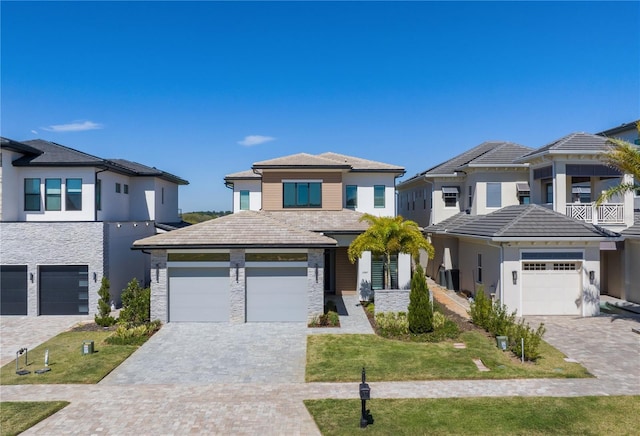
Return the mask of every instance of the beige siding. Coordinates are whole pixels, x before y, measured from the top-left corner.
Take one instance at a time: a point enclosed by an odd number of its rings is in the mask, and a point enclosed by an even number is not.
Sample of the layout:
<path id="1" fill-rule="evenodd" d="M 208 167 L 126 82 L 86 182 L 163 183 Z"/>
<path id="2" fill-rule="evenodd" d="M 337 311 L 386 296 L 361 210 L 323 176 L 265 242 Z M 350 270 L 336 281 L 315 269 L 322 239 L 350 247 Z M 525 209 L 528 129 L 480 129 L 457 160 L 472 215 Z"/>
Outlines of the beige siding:
<path id="1" fill-rule="evenodd" d="M 322 210 L 342 210 L 342 173 L 338 172 L 272 172 L 264 171 L 262 178 L 263 211 L 283 210 L 283 193 L 282 180 L 322 180 Z"/>
<path id="2" fill-rule="evenodd" d="M 347 247 L 339 247 L 336 251 L 336 260 L 335 258 L 336 272 L 335 276 L 336 282 L 336 292 L 338 295 L 343 294 L 355 294 L 357 285 L 357 265 L 350 262 L 347 255 Z"/>

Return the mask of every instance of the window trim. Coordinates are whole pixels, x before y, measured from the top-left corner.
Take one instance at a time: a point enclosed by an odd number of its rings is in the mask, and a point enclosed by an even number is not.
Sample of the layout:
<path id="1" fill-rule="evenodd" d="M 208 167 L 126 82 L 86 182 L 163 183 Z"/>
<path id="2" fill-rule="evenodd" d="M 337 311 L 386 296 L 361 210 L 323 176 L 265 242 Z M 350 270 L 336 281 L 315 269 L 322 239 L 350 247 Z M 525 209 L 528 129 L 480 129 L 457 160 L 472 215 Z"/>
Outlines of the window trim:
<path id="1" fill-rule="evenodd" d="M 482 253 L 477 253 L 477 283 L 483 283 L 482 270 L 483 269 L 482 264 Z"/>
<path id="2" fill-rule="evenodd" d="M 488 208 L 494 208 L 498 209 L 502 207 L 502 182 L 486 182 L 486 202 L 485 206 Z M 495 197 L 497 194 L 497 198 Z"/>
<path id="3" fill-rule="evenodd" d="M 65 210 L 70 211 L 82 211 L 82 178 L 66 178 L 65 181 Z M 80 185 L 79 192 L 70 192 L 70 188 L 69 186 L 71 181 L 79 181 Z M 74 196 L 78 198 L 78 203 L 77 207 L 71 200 Z"/>
<path id="4" fill-rule="evenodd" d="M 314 180 L 302 180 L 288 181 L 282 180 L 282 190 L 283 194 L 282 201 L 282 205 L 283 209 L 293 209 L 297 208 L 312 209 L 322 209 L 322 181 Z M 312 185 L 318 187 L 319 200 L 319 204 L 312 204 Z M 287 186 L 293 186 L 293 204 L 288 204 L 286 195 Z M 307 200 L 305 205 L 300 200 L 300 195 L 302 194 L 298 188 L 306 185 L 307 191 Z"/>
<path id="5" fill-rule="evenodd" d="M 358 206 L 358 186 L 356 185 L 346 185 L 345 188 L 345 207 L 349 209 L 356 209 Z M 350 204 L 350 190 L 353 197 L 353 204 Z"/>
<path id="6" fill-rule="evenodd" d="M 250 191 L 248 190 L 240 190 L 239 193 L 239 210 L 250 210 Z M 243 207 L 243 200 L 247 201 L 245 207 Z"/>
<path id="7" fill-rule="evenodd" d="M 127 184 L 123 184 L 123 193 L 128 195 L 129 193 L 129 185 Z"/>
<path id="8" fill-rule="evenodd" d="M 24 211 L 32 212 L 35 211 L 41 211 L 42 206 L 41 203 L 42 198 L 41 197 L 41 178 L 25 178 L 23 183 L 24 193 L 24 199 L 23 197 L 24 205 Z M 28 181 L 32 181 L 37 180 L 37 192 L 27 192 Z M 26 200 L 29 198 L 35 199 L 37 195 L 37 208 L 27 208 L 29 202 Z"/>
<path id="9" fill-rule="evenodd" d="M 386 186 L 384 185 L 374 185 L 374 208 L 385 208 L 386 206 L 386 201 L 385 194 Z M 380 196 L 380 189 L 382 193 L 382 194 L 381 198 Z"/>
<path id="10" fill-rule="evenodd" d="M 95 190 L 95 202 L 96 210 L 101 211 L 101 206 L 102 200 L 101 202 L 102 196 L 102 180 L 100 179 L 96 179 Z"/>
<path id="11" fill-rule="evenodd" d="M 45 211 L 62 211 L 62 179 L 58 178 L 52 178 L 50 179 L 45 179 Z M 59 186 L 57 189 L 59 192 L 57 193 L 49 193 L 49 189 L 54 190 L 57 188 L 51 187 L 50 189 L 47 184 L 50 182 L 54 182 L 57 181 Z M 58 198 L 58 208 L 50 207 L 49 202 L 51 200 Z"/>
<path id="12" fill-rule="evenodd" d="M 121 193 L 121 183 L 117 182 L 115 184 L 115 192 L 117 193 Z"/>

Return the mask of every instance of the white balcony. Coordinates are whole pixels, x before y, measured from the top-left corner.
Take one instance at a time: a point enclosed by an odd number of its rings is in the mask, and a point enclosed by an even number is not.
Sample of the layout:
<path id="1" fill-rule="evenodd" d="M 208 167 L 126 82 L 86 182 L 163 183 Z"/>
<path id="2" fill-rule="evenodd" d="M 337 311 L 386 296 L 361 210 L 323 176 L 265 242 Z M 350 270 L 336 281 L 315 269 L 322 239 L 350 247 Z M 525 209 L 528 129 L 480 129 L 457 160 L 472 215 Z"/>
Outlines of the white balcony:
<path id="1" fill-rule="evenodd" d="M 597 206 L 593 203 L 570 203 L 566 205 L 566 215 L 578 220 L 594 224 L 624 224 L 624 205 L 621 203 L 608 203 Z"/>

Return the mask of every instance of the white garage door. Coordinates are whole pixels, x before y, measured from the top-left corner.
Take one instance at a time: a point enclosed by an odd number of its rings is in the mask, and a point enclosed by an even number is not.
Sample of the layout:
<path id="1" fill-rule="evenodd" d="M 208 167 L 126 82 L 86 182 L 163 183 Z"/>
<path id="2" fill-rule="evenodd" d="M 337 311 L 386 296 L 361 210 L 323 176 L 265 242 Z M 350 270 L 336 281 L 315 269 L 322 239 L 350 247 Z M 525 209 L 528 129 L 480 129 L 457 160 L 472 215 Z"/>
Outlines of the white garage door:
<path id="1" fill-rule="evenodd" d="M 169 268 L 169 322 L 228 322 L 230 317 L 230 277 L 228 268 Z"/>
<path id="2" fill-rule="evenodd" d="M 307 321 L 307 268 L 293 267 L 267 268 L 254 267 L 246 269 L 246 295 L 247 321 Z"/>
<path id="3" fill-rule="evenodd" d="M 523 262 L 522 269 L 522 315 L 581 315 L 582 282 L 581 277 L 581 262 L 560 262 Z"/>

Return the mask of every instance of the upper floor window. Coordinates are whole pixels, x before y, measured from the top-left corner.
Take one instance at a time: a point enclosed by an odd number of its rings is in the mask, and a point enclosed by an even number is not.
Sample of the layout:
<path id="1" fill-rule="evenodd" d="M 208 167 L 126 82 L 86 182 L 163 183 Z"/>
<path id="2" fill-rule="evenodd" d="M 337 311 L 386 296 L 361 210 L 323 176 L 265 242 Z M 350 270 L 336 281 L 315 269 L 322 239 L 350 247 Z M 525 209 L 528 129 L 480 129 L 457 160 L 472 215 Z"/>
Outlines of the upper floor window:
<path id="1" fill-rule="evenodd" d="M 101 198 L 102 184 L 100 179 L 96 180 L 95 190 L 96 210 L 101 210 Z"/>
<path id="2" fill-rule="evenodd" d="M 544 199 L 543 197 L 544 202 L 549 204 L 553 203 L 553 183 L 550 181 L 543 183 L 544 191 L 543 190 Z"/>
<path id="3" fill-rule="evenodd" d="M 473 186 L 469 185 L 468 188 L 468 208 L 471 209 L 473 205 Z"/>
<path id="4" fill-rule="evenodd" d="M 517 193 L 519 202 L 519 204 L 523 205 L 524 204 L 530 204 L 530 188 L 528 183 L 517 183 L 516 186 Z"/>
<path id="5" fill-rule="evenodd" d="M 487 192 L 486 207 L 491 208 L 501 208 L 501 183 L 488 182 L 487 185 Z"/>
<path id="6" fill-rule="evenodd" d="M 249 210 L 250 206 L 250 194 L 248 190 L 243 190 L 241 191 L 240 192 L 240 210 Z"/>
<path id="7" fill-rule="evenodd" d="M 283 182 L 283 208 L 322 208 L 322 182 Z"/>
<path id="8" fill-rule="evenodd" d="M 483 282 L 482 265 L 482 255 L 483 254 L 479 253 L 477 255 L 477 283 L 481 283 Z"/>
<path id="9" fill-rule="evenodd" d="M 443 199 L 444 199 L 445 207 L 457 207 L 459 190 L 455 186 L 453 187 L 442 187 Z"/>
<path id="10" fill-rule="evenodd" d="M 383 185 L 375 185 L 374 188 L 374 207 L 377 208 L 384 208 L 385 206 L 385 186 Z"/>
<path id="11" fill-rule="evenodd" d="M 121 184 L 119 183 L 115 183 L 115 192 L 117 193 L 121 193 Z"/>
<path id="12" fill-rule="evenodd" d="M 346 188 L 345 199 L 346 197 L 346 207 L 352 209 L 358 208 L 357 207 L 357 185 L 347 185 Z"/>
<path id="13" fill-rule="evenodd" d="M 61 179 L 45 179 L 45 210 L 52 211 L 61 211 Z"/>
<path id="14" fill-rule="evenodd" d="M 65 209 L 71 211 L 77 211 L 82 210 L 82 179 L 73 178 L 75 179 L 66 179 L 66 194 Z"/>
<path id="15" fill-rule="evenodd" d="M 124 184 L 123 187 L 123 193 L 125 194 L 129 194 L 129 186 L 128 184 Z"/>
<path id="16" fill-rule="evenodd" d="M 41 205 L 40 178 L 25 178 L 24 181 L 24 211 L 40 211 Z"/>

